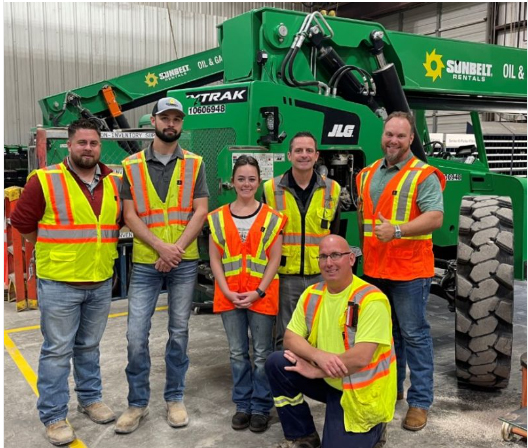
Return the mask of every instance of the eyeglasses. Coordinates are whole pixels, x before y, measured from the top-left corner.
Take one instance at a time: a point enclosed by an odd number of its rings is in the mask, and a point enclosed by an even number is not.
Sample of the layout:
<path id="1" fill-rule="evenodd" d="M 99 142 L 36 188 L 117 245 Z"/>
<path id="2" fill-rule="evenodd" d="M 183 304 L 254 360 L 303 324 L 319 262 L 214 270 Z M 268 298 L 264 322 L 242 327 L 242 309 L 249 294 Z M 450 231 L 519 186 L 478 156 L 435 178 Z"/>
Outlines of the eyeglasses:
<path id="1" fill-rule="evenodd" d="M 343 256 L 349 254 L 351 254 L 351 252 L 345 252 L 341 253 L 337 252 L 334 252 L 328 255 L 326 254 L 321 254 L 317 257 L 316 257 L 319 261 L 320 262 L 326 262 L 329 257 L 332 261 L 336 261 L 338 260 Z"/>

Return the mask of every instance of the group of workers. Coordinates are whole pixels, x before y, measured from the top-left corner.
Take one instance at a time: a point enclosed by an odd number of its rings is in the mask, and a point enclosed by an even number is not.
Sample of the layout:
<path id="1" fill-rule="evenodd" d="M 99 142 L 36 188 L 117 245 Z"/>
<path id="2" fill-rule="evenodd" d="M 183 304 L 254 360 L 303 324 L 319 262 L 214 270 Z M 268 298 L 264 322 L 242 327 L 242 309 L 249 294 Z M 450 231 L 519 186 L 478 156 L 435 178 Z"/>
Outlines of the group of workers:
<path id="1" fill-rule="evenodd" d="M 101 146 L 100 131 L 94 123 L 83 118 L 68 126 L 68 156 L 60 163 L 32 172 L 10 222 L 26 239 L 36 244 L 36 266 L 43 341 L 38 368 L 38 411 L 49 441 L 55 445 L 69 444 L 77 437 L 66 419 L 69 399 L 68 378 L 72 362 L 79 411 L 101 425 L 116 420 L 115 414 L 102 400 L 99 347 L 110 309 L 112 276 L 120 227 L 125 223 L 134 234 L 133 264 L 128 297 L 128 408 L 117 418 L 115 432 L 124 435 L 135 431 L 149 411 L 150 387 L 149 335 L 155 306 L 164 280 L 168 294 L 168 337 L 165 354 L 166 376 L 164 395 L 169 426 L 182 428 L 190 422 L 184 403 L 185 377 L 190 362 L 187 355 L 188 327 L 199 260 L 197 238 L 208 219 L 210 265 L 215 278 L 214 313 L 220 313 L 228 340 L 233 384 L 232 399 L 237 409 L 231 420 L 232 429 L 264 432 L 269 426 L 270 412 L 275 405 L 286 439 L 279 447 L 306 448 L 346 446 L 363 447 L 382 446 L 386 439 L 386 424 L 393 418 L 396 401 L 404 398 L 404 380 L 409 366 L 411 385 L 407 392 L 408 411 L 402 427 L 415 431 L 424 428 L 433 398 L 433 347 L 425 310 L 433 274 L 432 231 L 442 225 L 444 176 L 436 169 L 415 158 L 410 150 L 414 126 L 412 115 L 395 111 L 385 122 L 381 144 L 384 156 L 357 175 L 359 231 L 364 259 L 362 280 L 352 273 L 357 253 L 340 234 L 340 185 L 314 170 L 319 155 L 315 138 L 308 132 L 297 133 L 291 140 L 287 156 L 292 166 L 284 175 L 265 181 L 261 200 L 255 197 L 261 182 L 259 165 L 253 157 L 242 154 L 234 163 L 232 181 L 237 199 L 208 214 L 208 192 L 203 159 L 178 145 L 185 114 L 179 101 L 169 97 L 158 100 L 150 118 L 156 134 L 148 148 L 124 159 L 122 178 L 100 162 Z M 304 396 L 327 404 L 322 444 Z"/>

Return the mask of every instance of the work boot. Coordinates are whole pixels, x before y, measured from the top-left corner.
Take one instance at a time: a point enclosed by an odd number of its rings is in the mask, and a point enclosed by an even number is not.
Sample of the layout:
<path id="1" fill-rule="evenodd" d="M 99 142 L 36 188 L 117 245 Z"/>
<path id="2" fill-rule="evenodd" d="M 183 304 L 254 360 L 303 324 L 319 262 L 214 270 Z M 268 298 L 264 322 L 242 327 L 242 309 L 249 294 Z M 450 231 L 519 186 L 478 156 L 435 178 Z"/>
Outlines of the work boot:
<path id="1" fill-rule="evenodd" d="M 127 434 L 131 433 L 137 429 L 142 418 L 147 416 L 149 412 L 148 407 L 134 407 L 130 406 L 124 411 L 118 419 L 115 426 L 115 432 L 118 434 Z"/>
<path id="2" fill-rule="evenodd" d="M 168 424 L 172 427 L 183 427 L 189 424 L 189 420 L 188 415 L 184 403 L 182 402 L 172 401 L 174 402 L 167 402 L 167 418 Z"/>
<path id="3" fill-rule="evenodd" d="M 252 414 L 251 416 L 249 428 L 251 432 L 260 433 L 266 431 L 268 428 L 268 423 L 270 419 L 271 418 L 267 415 L 259 414 Z"/>
<path id="4" fill-rule="evenodd" d="M 100 424 L 104 424 L 115 420 L 115 414 L 105 403 L 101 402 L 97 402 L 85 407 L 78 404 L 78 411 L 84 414 L 87 414 L 90 419 L 94 422 Z"/>
<path id="5" fill-rule="evenodd" d="M 403 422 L 403 428 L 412 431 L 418 431 L 425 427 L 427 422 L 428 411 L 424 409 L 420 408 L 413 407 L 409 407 L 405 418 Z"/>
<path id="6" fill-rule="evenodd" d="M 397 392 L 397 401 L 403 400 L 404 398 L 404 392 Z"/>
<path id="7" fill-rule="evenodd" d="M 276 448 L 320 448 L 321 444 L 320 438 L 317 432 L 311 433 L 311 435 L 295 439 L 296 440 L 287 440 L 276 446 Z"/>
<path id="8" fill-rule="evenodd" d="M 76 437 L 72 427 L 65 420 L 61 420 L 57 422 L 46 426 L 46 435 L 50 443 L 56 446 L 66 445 L 74 441 Z"/>
<path id="9" fill-rule="evenodd" d="M 236 412 L 234 416 L 232 418 L 232 423 L 231 425 L 234 430 L 241 430 L 247 428 L 250 424 L 250 414 L 243 412 Z"/>

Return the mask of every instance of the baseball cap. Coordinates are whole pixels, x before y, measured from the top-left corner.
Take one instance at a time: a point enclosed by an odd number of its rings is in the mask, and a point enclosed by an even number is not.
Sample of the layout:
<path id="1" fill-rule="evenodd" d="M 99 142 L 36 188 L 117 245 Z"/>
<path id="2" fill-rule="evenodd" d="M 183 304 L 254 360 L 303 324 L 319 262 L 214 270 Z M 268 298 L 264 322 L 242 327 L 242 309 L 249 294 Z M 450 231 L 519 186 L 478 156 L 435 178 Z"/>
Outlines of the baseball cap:
<path id="1" fill-rule="evenodd" d="M 181 103 L 177 100 L 171 97 L 166 97 L 159 100 L 155 105 L 152 112 L 152 116 L 159 114 L 168 110 L 175 110 L 179 112 L 184 116 L 187 115 L 183 111 L 183 107 Z"/>

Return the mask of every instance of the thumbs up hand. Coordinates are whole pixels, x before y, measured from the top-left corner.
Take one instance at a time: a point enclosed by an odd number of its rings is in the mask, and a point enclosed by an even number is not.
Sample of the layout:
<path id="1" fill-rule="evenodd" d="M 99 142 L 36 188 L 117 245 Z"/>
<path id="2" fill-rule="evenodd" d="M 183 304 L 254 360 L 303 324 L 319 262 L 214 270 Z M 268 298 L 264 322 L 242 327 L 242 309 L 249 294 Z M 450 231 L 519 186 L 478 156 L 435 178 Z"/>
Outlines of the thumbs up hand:
<path id="1" fill-rule="evenodd" d="M 387 242 L 391 241 L 394 237 L 395 233 L 395 226 L 390 223 L 390 221 L 385 218 L 380 212 L 378 216 L 382 223 L 375 226 L 375 234 L 378 239 L 382 242 Z"/>

